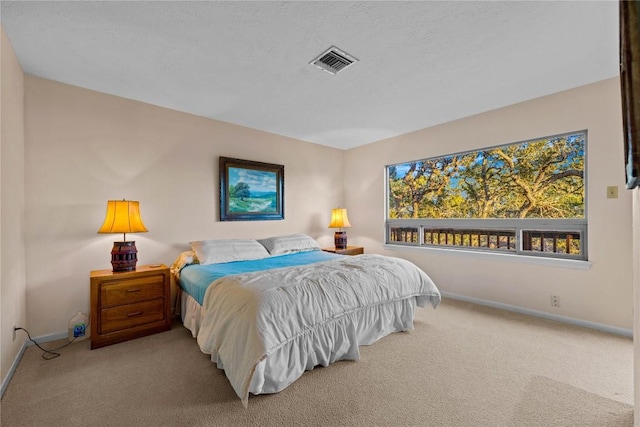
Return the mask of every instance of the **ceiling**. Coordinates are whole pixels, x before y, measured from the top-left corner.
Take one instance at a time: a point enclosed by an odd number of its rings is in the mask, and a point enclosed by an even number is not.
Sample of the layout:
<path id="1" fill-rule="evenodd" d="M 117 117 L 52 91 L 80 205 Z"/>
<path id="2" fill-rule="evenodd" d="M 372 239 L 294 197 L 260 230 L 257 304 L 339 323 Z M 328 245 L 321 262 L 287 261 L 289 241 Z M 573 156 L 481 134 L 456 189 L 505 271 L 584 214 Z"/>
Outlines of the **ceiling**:
<path id="1" fill-rule="evenodd" d="M 1 23 L 25 72 L 36 76 L 202 116 L 333 147 L 347 149 L 618 75 L 618 3 L 614 1 L 587 2 L 505 1 L 424 2 L 344 1 L 287 2 L 275 1 L 190 2 L 184 1 L 107 2 L 7 1 L 0 2 Z M 334 76 L 308 63 L 333 44 L 360 60 Z"/>

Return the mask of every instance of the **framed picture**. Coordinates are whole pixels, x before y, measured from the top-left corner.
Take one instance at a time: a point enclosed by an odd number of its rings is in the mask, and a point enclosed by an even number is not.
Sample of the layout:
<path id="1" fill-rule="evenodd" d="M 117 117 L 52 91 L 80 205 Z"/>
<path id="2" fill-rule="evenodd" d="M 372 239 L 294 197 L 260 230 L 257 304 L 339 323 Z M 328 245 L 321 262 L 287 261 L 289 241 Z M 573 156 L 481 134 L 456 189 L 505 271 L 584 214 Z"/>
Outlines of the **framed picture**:
<path id="1" fill-rule="evenodd" d="M 284 220 L 284 166 L 280 165 L 223 157 L 219 157 L 220 193 L 220 221 Z"/>

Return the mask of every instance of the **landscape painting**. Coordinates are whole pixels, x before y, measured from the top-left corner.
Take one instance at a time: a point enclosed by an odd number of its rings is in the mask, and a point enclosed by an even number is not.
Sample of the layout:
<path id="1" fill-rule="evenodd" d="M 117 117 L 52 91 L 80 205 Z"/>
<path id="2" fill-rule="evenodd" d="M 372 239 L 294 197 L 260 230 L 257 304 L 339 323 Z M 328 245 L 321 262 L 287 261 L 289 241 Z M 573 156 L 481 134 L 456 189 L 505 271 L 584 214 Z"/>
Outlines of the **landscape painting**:
<path id="1" fill-rule="evenodd" d="M 220 221 L 252 220 L 265 220 L 284 219 L 283 202 L 284 194 L 284 166 L 248 160 L 220 157 Z"/>

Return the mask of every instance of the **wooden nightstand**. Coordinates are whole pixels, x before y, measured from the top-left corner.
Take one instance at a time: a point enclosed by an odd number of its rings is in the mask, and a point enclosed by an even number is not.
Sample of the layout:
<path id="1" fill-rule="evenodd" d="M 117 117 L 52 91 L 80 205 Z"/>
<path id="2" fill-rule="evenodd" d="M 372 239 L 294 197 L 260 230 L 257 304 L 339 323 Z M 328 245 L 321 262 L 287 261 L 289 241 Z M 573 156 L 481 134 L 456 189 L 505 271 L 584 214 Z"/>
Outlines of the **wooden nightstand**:
<path id="1" fill-rule="evenodd" d="M 328 252 L 344 255 L 355 255 L 364 254 L 364 249 L 363 247 L 355 246 L 347 246 L 347 248 L 345 249 L 336 249 L 335 247 L 325 248 L 322 249 L 323 251 Z"/>
<path id="2" fill-rule="evenodd" d="M 164 264 L 140 266 L 134 271 L 128 272 L 114 273 L 110 270 L 101 270 L 91 271 L 90 277 L 91 295 L 91 348 L 93 349 L 144 336 L 164 331 L 169 330 L 171 325 L 170 277 L 169 268 Z"/>

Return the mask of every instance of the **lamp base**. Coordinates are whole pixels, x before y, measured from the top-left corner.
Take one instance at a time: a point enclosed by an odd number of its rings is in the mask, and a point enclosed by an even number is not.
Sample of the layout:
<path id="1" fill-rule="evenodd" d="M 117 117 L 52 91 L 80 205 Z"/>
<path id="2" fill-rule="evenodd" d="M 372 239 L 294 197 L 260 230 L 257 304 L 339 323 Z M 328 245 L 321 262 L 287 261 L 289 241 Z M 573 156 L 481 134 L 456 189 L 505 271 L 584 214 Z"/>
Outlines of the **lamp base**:
<path id="1" fill-rule="evenodd" d="M 134 241 L 129 241 L 127 242 L 115 242 L 111 253 L 112 257 L 111 262 L 113 272 L 122 272 L 135 271 L 137 262 L 137 249 Z"/>
<path id="2" fill-rule="evenodd" d="M 347 247 L 347 235 L 345 231 L 336 231 L 334 235 L 335 248 L 338 249 L 346 249 Z"/>

